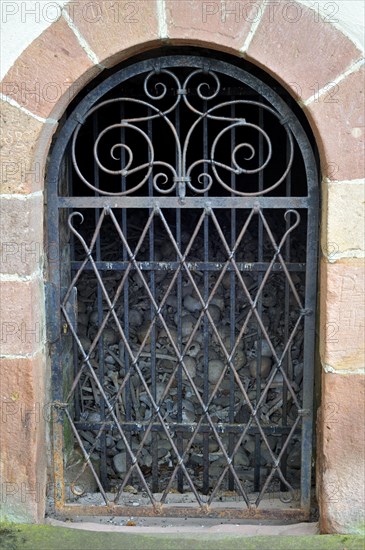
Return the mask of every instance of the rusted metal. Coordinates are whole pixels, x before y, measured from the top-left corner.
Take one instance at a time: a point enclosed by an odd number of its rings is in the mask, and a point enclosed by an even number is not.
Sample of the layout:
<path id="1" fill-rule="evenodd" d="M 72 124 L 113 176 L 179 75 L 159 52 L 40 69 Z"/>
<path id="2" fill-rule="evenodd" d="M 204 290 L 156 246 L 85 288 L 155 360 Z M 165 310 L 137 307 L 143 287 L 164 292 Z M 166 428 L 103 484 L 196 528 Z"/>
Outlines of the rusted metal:
<path id="1" fill-rule="evenodd" d="M 58 511 L 63 509 L 65 502 L 65 492 L 64 469 L 63 440 L 63 416 L 62 409 L 54 401 L 52 409 L 53 443 L 53 468 L 54 490 L 54 500 L 55 510 Z"/>
<path id="2" fill-rule="evenodd" d="M 184 506 L 172 506 L 168 505 L 152 507 L 150 506 L 135 506 L 131 499 L 131 504 L 127 506 L 91 506 L 79 504 L 69 504 L 57 511 L 57 517 L 66 518 L 74 516 L 121 516 L 128 517 L 132 515 L 135 517 L 173 517 L 177 518 L 181 517 L 198 518 L 219 518 L 227 520 L 243 520 L 247 519 L 256 520 L 307 521 L 310 515 L 300 507 L 287 508 L 283 509 L 277 507 L 262 509 L 252 507 L 246 508 L 238 507 L 231 507 L 223 502 L 221 508 L 213 508 L 202 505 L 200 508 Z"/>
<path id="3" fill-rule="evenodd" d="M 118 72 L 89 93 L 67 120 L 56 141 L 48 171 L 48 231 L 53 257 L 49 259 L 50 284 L 47 301 L 54 409 L 53 428 L 53 462 L 55 485 L 55 509 L 63 515 L 130 515 L 131 507 L 120 504 L 131 478 L 137 480 L 141 491 L 148 497 L 150 504 L 133 507 L 133 515 L 145 516 L 304 519 L 309 515 L 311 474 L 313 375 L 318 194 L 316 166 L 312 150 L 302 127 L 288 106 L 268 87 L 246 72 L 227 64 L 196 57 L 176 56 L 138 63 Z M 71 492 L 78 497 L 77 481 L 87 468 L 91 471 L 104 502 L 100 505 L 70 504 L 65 496 L 64 431 L 66 424 L 83 456 L 83 466 L 71 484 Z M 93 274 L 97 290 L 97 330 L 88 349 L 84 345 L 77 321 L 77 288 L 84 273 Z M 285 328 L 280 346 L 272 337 L 263 319 L 263 294 L 273 274 L 282 274 L 285 287 Z M 301 476 L 300 505 L 291 497 L 279 507 L 265 507 L 265 499 L 275 477 L 283 491 L 293 496 L 294 489 L 287 476 L 288 447 L 294 436 L 301 438 Z M 137 278 L 140 291 L 147 297 L 150 322 L 138 347 L 132 345 L 129 322 L 130 275 Z M 255 398 L 249 392 L 234 358 L 252 322 L 257 328 Z M 115 430 L 126 454 L 126 468 L 114 495 L 109 492 L 106 431 Z M 111 398 L 106 388 L 103 336 L 111 321 L 119 337 L 119 353 L 110 352 L 124 373 L 114 381 L 118 391 Z M 212 315 L 211 307 L 227 274 L 230 281 L 229 345 Z M 246 436 L 254 436 L 254 496 L 240 478 L 235 461 Z M 87 375 L 100 402 L 100 421 L 87 421 L 80 416 L 79 382 Z M 157 398 L 157 325 L 161 326 L 172 353 L 170 374 Z M 293 343 L 304 326 L 304 369 L 302 398 L 294 388 L 291 358 Z M 189 335 L 182 337 L 182 277 L 188 282 L 199 306 Z M 201 331 L 203 344 L 202 387 L 197 384 L 186 363 L 187 353 Z M 170 475 L 159 494 L 158 434 L 162 434 L 171 449 Z M 202 489 L 197 487 L 187 463 L 198 435 L 202 436 Z M 213 488 L 209 488 L 209 437 L 215 441 L 225 462 Z M 237 255 L 253 223 L 257 224 L 257 259 L 243 262 Z M 213 337 L 223 359 L 223 370 L 209 387 L 209 343 Z M 115 234 L 118 257 L 110 261 L 104 259 L 101 236 L 107 220 Z M 299 226 L 306 234 L 306 262 L 291 259 L 291 238 Z M 200 410 L 200 418 L 191 423 L 183 417 L 183 379 Z M 229 383 L 227 402 L 229 416 L 223 421 L 216 421 L 212 409 L 225 380 Z M 168 505 L 170 492 L 175 484 L 182 494 L 185 480 L 196 506 Z M 161 227 L 175 259 L 156 259 L 156 227 Z M 137 209 L 145 213 L 137 240 L 130 242 L 128 215 Z M 140 419 L 133 377 L 146 395 L 151 411 L 150 418 Z M 175 384 L 177 388 L 176 420 L 167 420 L 161 408 Z M 268 347 L 274 362 L 268 377 L 261 376 L 262 342 Z M 147 479 L 141 460 L 148 439 L 152 440 L 151 482 Z M 176 331 L 164 310 L 173 291 L 176 295 Z M 209 249 L 212 231 L 226 260 L 211 261 Z M 280 128 L 283 155 L 275 165 L 275 135 L 268 135 L 273 128 Z M 238 394 L 250 417 L 244 422 L 235 419 L 235 403 Z M 239 503 L 218 501 L 226 479 Z M 156 278 L 165 271 L 172 276 L 161 296 L 157 296 Z M 85 213 L 95 210 L 93 229 L 86 236 L 81 227 Z M 280 378 L 281 394 L 262 412 L 272 386 Z M 194 212 L 194 223 L 183 243 L 182 216 Z M 119 274 L 112 299 L 104 278 L 108 271 Z M 140 92 L 121 96 L 117 90 L 135 79 Z M 150 379 L 139 364 L 150 341 Z M 297 170 L 305 177 L 305 192 L 292 192 Z M 299 272 L 305 276 L 304 298 L 299 292 L 292 277 Z M 270 464 L 264 480 L 260 471 L 263 444 Z M 86 448 L 80 433 L 90 429 L 96 436 L 90 448 Z M 279 236 L 274 233 L 270 216 L 274 211 L 284 229 Z M 192 261 L 190 257 L 199 235 L 203 235 L 200 257 Z M 256 275 L 254 294 L 243 277 L 249 272 Z M 273 452 L 268 437 L 281 435 L 281 446 Z M 270 425 L 270 417 L 281 407 L 281 425 Z M 67 354 L 73 356 L 74 372 L 70 381 L 70 370 L 64 367 Z M 99 444 L 100 472 L 91 459 Z M 237 296 L 244 297 L 243 315 L 237 312 Z M 115 406 L 121 402 L 126 417 L 121 420 Z M 229 213 L 229 228 L 223 223 L 219 212 Z M 148 242 L 148 259 L 141 260 L 139 255 Z M 296 417 L 288 421 L 289 406 L 295 409 Z M 139 433 L 139 444 L 132 446 L 133 433 Z M 166 139 L 167 157 L 158 143 Z M 90 163 L 84 161 L 91 142 Z M 197 284 L 196 273 L 201 275 L 202 285 Z M 173 224 L 169 216 L 170 211 L 176 214 Z M 74 255 L 77 246 L 81 257 Z M 68 258 L 61 256 L 70 249 Z M 258 164 L 249 164 L 256 157 Z"/>

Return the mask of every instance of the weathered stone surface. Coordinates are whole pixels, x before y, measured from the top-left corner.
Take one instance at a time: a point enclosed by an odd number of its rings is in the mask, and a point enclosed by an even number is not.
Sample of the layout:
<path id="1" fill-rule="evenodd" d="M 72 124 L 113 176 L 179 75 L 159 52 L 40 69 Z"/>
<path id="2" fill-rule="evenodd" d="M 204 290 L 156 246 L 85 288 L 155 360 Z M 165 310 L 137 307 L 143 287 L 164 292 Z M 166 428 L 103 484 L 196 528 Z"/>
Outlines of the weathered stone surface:
<path id="1" fill-rule="evenodd" d="M 3 94 L 13 99 L 33 113 L 45 118 L 50 117 L 57 119 L 64 111 L 66 107 L 84 85 L 100 71 L 88 57 L 64 19 L 60 19 L 45 30 L 21 55 L 2 81 L 1 90 Z"/>
<path id="2" fill-rule="evenodd" d="M 57 125 L 53 123 L 44 124 L 5 101 L 1 101 L 0 106 L 0 167 L 1 171 L 0 184 L 0 193 L 27 193 L 37 191 L 43 188 L 44 174 L 44 164 L 51 137 Z"/>
<path id="3" fill-rule="evenodd" d="M 187 0 L 183 2 L 179 0 L 166 0 L 166 12 L 167 34 L 170 39 L 189 41 L 192 44 L 197 41 L 201 44 L 210 45 L 215 44 L 220 49 L 239 50 L 243 45 L 246 37 L 261 8 L 256 4 L 246 0 L 239 2 L 232 1 L 222 2 L 211 2 Z"/>
<path id="4" fill-rule="evenodd" d="M 45 404 L 45 389 L 44 385 L 46 377 L 43 356 L 39 354 L 31 358 L 13 359 L 0 359 L 0 401 L 1 405 L 0 430 L 0 475 L 1 483 L 0 520 L 5 520 L 37 523 L 43 521 L 45 506 L 47 455 L 46 450 L 46 422 L 49 416 L 49 411 Z"/>
<path id="5" fill-rule="evenodd" d="M 126 453 L 121 453 L 119 453 L 113 457 L 113 464 L 115 469 L 117 473 L 122 473 L 126 472 Z"/>
<path id="6" fill-rule="evenodd" d="M 355 183 L 338 182 L 334 183 L 328 183 L 323 185 L 323 212 L 324 222 L 322 226 L 322 249 L 324 253 L 330 261 L 334 261 L 342 255 L 348 257 L 363 257 L 365 248 L 364 230 L 365 224 L 365 212 L 364 208 L 365 200 L 365 188 L 364 183 Z"/>
<path id="7" fill-rule="evenodd" d="M 364 477 L 365 443 L 364 406 L 365 376 L 359 375 L 322 374 L 322 398 L 321 411 L 317 426 L 318 451 L 317 456 L 317 496 L 320 508 L 320 524 L 322 533 L 364 533 L 365 481 Z"/>
<path id="8" fill-rule="evenodd" d="M 19 198 L 0 198 L 0 273 L 3 274 L 31 275 L 36 270 L 41 268 L 43 256 L 43 196 L 38 195 L 34 196 Z"/>
<path id="9" fill-rule="evenodd" d="M 363 260 L 342 260 L 332 264 L 323 260 L 321 264 L 320 324 L 320 352 L 322 364 L 326 369 L 345 370 L 355 370 L 364 368 L 364 321 L 365 317 L 364 306 L 365 273 Z"/>
<path id="10" fill-rule="evenodd" d="M 0 355 L 15 355 L 34 354 L 42 347 L 44 336 L 44 311 L 43 313 L 44 301 L 42 281 L 35 279 L 30 281 L 0 281 Z"/>
<path id="11" fill-rule="evenodd" d="M 76 26 L 92 50 L 97 56 L 100 63 L 106 66 L 112 66 L 124 59 L 133 52 L 136 53 L 144 50 L 152 46 L 154 41 L 157 43 L 159 39 L 157 9 L 157 0 L 136 0 L 132 2 L 116 2 L 112 0 L 100 0 L 96 2 L 70 2 L 65 8 Z"/>
<path id="12" fill-rule="evenodd" d="M 333 26 L 318 16 L 318 12 L 305 7 L 300 3 L 281 0 L 276 2 L 269 2 L 262 19 L 248 48 L 247 53 L 248 58 L 268 71 L 279 80 L 299 99 L 304 100 L 312 96 L 319 90 L 328 84 L 343 72 L 354 62 L 361 58 L 361 53 L 349 39 Z"/>
<path id="13" fill-rule="evenodd" d="M 328 93 L 321 96 L 306 107 L 305 111 L 310 121 L 320 153 L 322 174 L 332 180 L 344 181 L 363 178 L 365 169 L 364 152 L 364 68 L 349 75 L 341 81 Z"/>

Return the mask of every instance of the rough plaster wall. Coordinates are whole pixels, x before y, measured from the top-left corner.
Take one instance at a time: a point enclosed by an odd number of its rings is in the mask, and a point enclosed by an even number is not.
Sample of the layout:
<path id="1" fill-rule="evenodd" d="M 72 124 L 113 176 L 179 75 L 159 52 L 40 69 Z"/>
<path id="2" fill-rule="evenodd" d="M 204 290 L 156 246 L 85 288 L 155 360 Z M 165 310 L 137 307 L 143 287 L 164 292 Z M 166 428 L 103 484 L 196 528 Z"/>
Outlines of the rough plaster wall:
<path id="1" fill-rule="evenodd" d="M 60 16 L 62 7 L 70 0 L 2 0 L 0 7 L 1 16 L 0 23 L 1 36 L 0 43 L 0 78 L 2 78 L 27 46 Z M 322 13 L 324 17 L 352 39 L 356 44 L 364 50 L 364 37 L 365 33 L 364 22 L 364 0 L 338 0 L 331 2 L 324 0 L 315 1 L 309 0 L 298 0 L 303 4 Z M 76 1 L 86 2 L 84 0 L 71 0 Z"/>

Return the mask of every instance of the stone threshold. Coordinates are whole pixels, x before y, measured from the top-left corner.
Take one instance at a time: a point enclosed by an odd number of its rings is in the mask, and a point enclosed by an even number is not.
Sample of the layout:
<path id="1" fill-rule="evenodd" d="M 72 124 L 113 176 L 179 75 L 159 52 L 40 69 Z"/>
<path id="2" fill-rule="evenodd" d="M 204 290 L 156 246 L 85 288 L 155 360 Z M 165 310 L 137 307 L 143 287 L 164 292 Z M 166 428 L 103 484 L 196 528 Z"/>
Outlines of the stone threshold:
<path id="1" fill-rule="evenodd" d="M 239 520 L 222 521 L 218 519 L 183 518 L 119 517 L 82 517 L 78 516 L 71 521 L 63 521 L 51 518 L 46 518 L 46 524 L 56 527 L 63 527 L 87 531 L 125 533 L 133 535 L 139 534 L 148 535 L 205 535 L 213 537 L 217 535 L 228 535 L 249 537 L 254 536 L 300 536 L 319 535 L 318 522 L 306 523 L 289 523 L 283 524 L 277 521 L 265 521 L 252 523 L 248 520 Z"/>
<path id="2" fill-rule="evenodd" d="M 137 533 L 134 528 L 130 527 L 128 533 L 117 532 L 91 531 L 84 528 L 75 529 L 68 526 L 9 524 L 0 523 L 0 550 L 9 550 L 77 550 L 81 549 L 100 550 L 172 550 L 211 550 L 273 550 L 364 550 L 364 537 L 352 535 L 299 535 L 295 536 L 281 535 L 276 536 L 268 535 L 245 536 L 243 541 L 242 534 L 209 532 L 211 534 L 201 534 L 197 535 L 191 531 L 187 534 L 160 534 L 143 534 Z M 137 534 L 130 534 L 133 530 Z"/>

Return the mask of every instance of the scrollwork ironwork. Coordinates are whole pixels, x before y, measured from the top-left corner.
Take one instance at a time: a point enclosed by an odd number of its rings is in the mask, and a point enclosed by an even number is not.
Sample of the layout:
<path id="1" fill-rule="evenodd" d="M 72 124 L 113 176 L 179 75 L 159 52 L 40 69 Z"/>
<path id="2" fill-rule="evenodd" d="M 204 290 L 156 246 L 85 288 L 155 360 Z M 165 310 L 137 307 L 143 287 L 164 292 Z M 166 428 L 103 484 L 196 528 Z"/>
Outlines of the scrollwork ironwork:
<path id="1" fill-rule="evenodd" d="M 120 196 L 131 194 L 141 189 L 149 178 L 155 191 L 161 194 L 177 193 L 183 197 L 188 189 L 195 194 L 206 194 L 215 182 L 230 193 L 239 196 L 255 196 L 264 195 L 277 188 L 285 180 L 292 166 L 294 155 L 294 143 L 291 131 L 282 121 L 278 112 L 265 103 L 244 99 L 219 102 L 221 85 L 218 75 L 210 70 L 199 69 L 191 71 L 182 82 L 178 75 L 168 69 L 154 69 L 145 76 L 142 88 L 147 100 L 130 97 L 122 97 L 106 100 L 93 107 L 79 124 L 74 133 L 71 146 L 73 165 L 77 175 L 86 186 L 101 195 Z M 101 115 L 102 109 L 113 105 L 124 104 L 124 112 L 128 113 L 128 105 L 139 107 L 140 116 L 123 117 L 115 123 L 108 125 L 99 132 L 93 146 L 93 160 L 101 173 L 124 178 L 124 187 L 115 191 L 103 189 L 88 178 L 77 159 L 81 128 L 97 113 Z M 288 147 L 287 164 L 278 178 L 267 187 L 252 191 L 246 189 L 244 180 L 233 187 L 231 181 L 232 176 L 249 176 L 263 172 L 272 159 L 272 139 L 260 124 L 246 120 L 255 107 L 275 117 L 278 124 L 286 129 Z M 154 140 L 151 136 L 151 124 L 157 120 L 161 121 L 167 132 L 159 130 L 158 139 L 168 141 L 172 138 L 175 149 L 174 162 L 168 162 L 157 158 Z M 209 139 L 211 144 L 202 158 L 191 160 L 192 141 L 202 123 L 207 125 L 209 121 L 216 123 L 213 129 L 209 128 Z M 263 146 L 259 155 L 257 143 L 246 138 L 231 146 L 228 163 L 218 159 L 219 148 L 225 147 L 226 137 L 239 130 L 252 136 L 254 131 Z M 121 140 L 108 146 L 109 160 L 120 163 L 118 169 L 109 168 L 100 157 L 101 146 L 114 131 L 120 131 Z M 136 160 L 137 156 L 133 150 L 133 138 L 128 143 L 121 138 L 126 131 L 136 133 L 146 145 L 146 159 L 142 162 Z M 178 128 L 176 118 L 183 117 L 183 108 L 197 116 L 183 136 Z M 203 104 L 203 109 L 191 104 L 194 97 Z M 132 186 L 127 187 L 127 178 L 135 174 Z M 175 97 L 171 105 L 164 105 L 170 96 Z M 246 164 L 258 158 L 256 167 Z M 233 108 L 236 113 L 227 117 L 227 111 Z M 237 116 L 237 110 L 243 111 L 246 116 Z M 169 83 L 163 82 L 162 78 L 170 79 Z M 196 79 L 204 79 L 194 85 Z M 217 130 L 217 124 L 225 125 Z M 141 123 L 147 123 L 147 130 Z"/>

